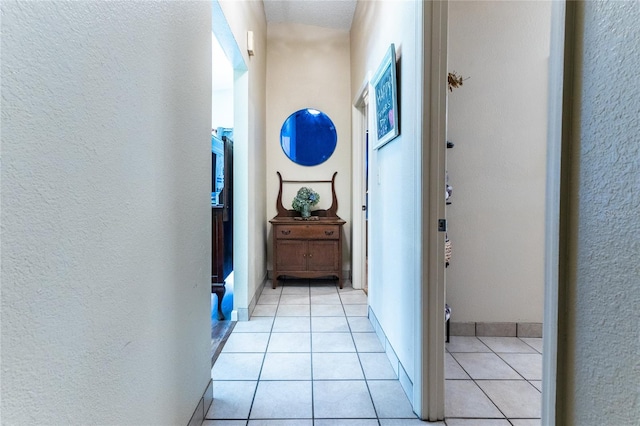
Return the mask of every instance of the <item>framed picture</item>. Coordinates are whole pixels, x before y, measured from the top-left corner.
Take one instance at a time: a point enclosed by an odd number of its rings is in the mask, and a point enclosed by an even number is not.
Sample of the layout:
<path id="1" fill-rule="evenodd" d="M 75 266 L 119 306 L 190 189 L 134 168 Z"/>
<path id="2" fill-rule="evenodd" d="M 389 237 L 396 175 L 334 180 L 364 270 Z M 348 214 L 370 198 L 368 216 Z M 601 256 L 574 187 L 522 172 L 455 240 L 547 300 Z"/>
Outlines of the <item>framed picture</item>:
<path id="1" fill-rule="evenodd" d="M 377 135 L 377 139 L 373 149 L 379 149 L 399 135 L 399 118 L 397 102 L 396 58 L 395 53 L 395 47 L 392 42 L 387 52 L 372 81 L 375 97 L 375 115 Z"/>

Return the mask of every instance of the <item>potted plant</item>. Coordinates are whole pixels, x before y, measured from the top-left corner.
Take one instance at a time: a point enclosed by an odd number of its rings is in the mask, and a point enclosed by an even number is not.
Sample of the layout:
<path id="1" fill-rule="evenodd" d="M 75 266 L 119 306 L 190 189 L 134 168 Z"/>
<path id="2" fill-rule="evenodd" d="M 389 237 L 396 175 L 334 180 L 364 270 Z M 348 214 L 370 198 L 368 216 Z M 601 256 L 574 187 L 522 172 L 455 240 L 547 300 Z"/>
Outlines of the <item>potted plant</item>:
<path id="1" fill-rule="evenodd" d="M 293 209 L 301 213 L 302 218 L 306 220 L 310 219 L 311 213 L 311 207 L 316 205 L 320 201 L 320 196 L 312 189 L 307 187 L 303 187 L 298 190 L 297 194 L 293 200 L 292 205 Z"/>

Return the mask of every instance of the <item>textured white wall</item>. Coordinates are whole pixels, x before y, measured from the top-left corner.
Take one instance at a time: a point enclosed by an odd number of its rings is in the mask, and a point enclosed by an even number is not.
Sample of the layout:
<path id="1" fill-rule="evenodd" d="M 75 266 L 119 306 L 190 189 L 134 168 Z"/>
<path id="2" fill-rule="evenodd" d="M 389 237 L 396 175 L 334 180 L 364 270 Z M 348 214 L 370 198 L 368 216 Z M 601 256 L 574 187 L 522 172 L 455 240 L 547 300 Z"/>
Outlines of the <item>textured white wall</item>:
<path id="1" fill-rule="evenodd" d="M 419 8 L 416 2 L 362 2 L 357 5 L 351 33 L 352 87 L 352 101 L 368 73 L 374 74 L 391 44 L 395 43 L 399 65 L 399 90 L 400 136 L 370 155 L 369 208 L 369 303 L 410 378 L 414 383 L 414 356 L 418 317 L 415 300 L 420 279 L 420 234 L 418 202 L 425 194 L 420 191 L 420 149 L 417 130 L 419 125 L 415 112 L 419 96 L 415 89 L 417 80 L 416 65 L 419 56 L 416 51 L 416 26 Z"/>
<path id="2" fill-rule="evenodd" d="M 210 184 L 211 4 L 204 2 L 2 2 L 2 424 L 91 424 L 134 425 L 187 424 L 208 382 L 210 373 L 209 277 L 210 273 Z"/>
<path id="3" fill-rule="evenodd" d="M 567 398 L 567 406 L 560 410 L 559 424 L 594 425 L 605 423 L 613 425 L 637 425 L 640 417 L 640 309 L 640 162 L 640 86 L 638 82 L 640 63 L 640 2 L 586 2 L 578 3 L 575 34 L 577 41 L 574 88 L 574 109 L 570 198 L 569 252 L 566 303 L 561 302 L 561 313 L 567 312 L 567 328 L 559 330 L 559 358 L 566 357 L 566 365 L 559 365 L 558 372 L 567 373 L 560 389 Z"/>
<path id="4" fill-rule="evenodd" d="M 453 204 L 447 207 L 448 233 L 453 245 L 452 265 L 447 269 L 447 301 L 453 308 L 453 321 L 542 322 L 543 298 L 544 220 L 546 153 L 548 65 L 551 11 L 550 2 L 522 1 L 451 1 L 449 5 L 449 70 L 470 78 L 448 96 L 448 140 L 455 142 L 455 148 L 447 150 L 447 165 L 450 183 L 453 187 Z"/>
<path id="5" fill-rule="evenodd" d="M 267 184 L 265 196 L 267 205 L 265 222 L 275 216 L 278 187 L 277 170 L 281 173 L 284 179 L 295 180 L 328 180 L 337 170 L 336 189 L 338 201 L 338 215 L 348 223 L 344 225 L 343 256 L 343 270 L 350 270 L 351 249 L 350 227 L 351 211 L 351 117 L 349 35 L 348 31 L 295 24 L 274 23 L 269 25 L 268 34 L 267 86 L 266 180 Z M 282 125 L 289 115 L 296 111 L 308 107 L 313 107 L 327 114 L 337 129 L 337 146 L 332 156 L 323 163 L 312 167 L 299 165 L 291 161 L 284 153 L 280 145 L 280 133 Z M 331 203 L 331 187 L 327 184 L 309 184 L 313 189 L 319 192 L 321 200 L 317 208 L 328 208 Z M 283 193 L 283 205 L 290 209 L 291 201 L 301 185 L 286 184 Z M 269 249 L 269 260 L 273 255 Z"/>

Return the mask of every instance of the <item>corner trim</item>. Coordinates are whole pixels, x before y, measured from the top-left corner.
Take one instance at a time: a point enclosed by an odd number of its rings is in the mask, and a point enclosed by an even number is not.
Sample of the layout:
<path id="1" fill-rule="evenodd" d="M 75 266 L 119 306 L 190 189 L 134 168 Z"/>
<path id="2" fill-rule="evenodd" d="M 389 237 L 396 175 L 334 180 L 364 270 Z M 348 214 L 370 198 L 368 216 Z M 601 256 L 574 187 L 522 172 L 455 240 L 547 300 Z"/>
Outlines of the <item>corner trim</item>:
<path id="1" fill-rule="evenodd" d="M 414 384 L 405 369 L 388 339 L 374 312 L 370 305 L 368 308 L 368 318 L 374 328 L 375 332 L 396 375 L 409 401 L 413 401 L 415 390 Z M 415 408 L 412 403 L 412 411 L 416 412 Z"/>
<path id="2" fill-rule="evenodd" d="M 189 421 L 187 426 L 201 426 L 205 419 L 207 413 L 213 401 L 213 392 L 212 381 L 210 378 L 208 384 L 202 396 L 198 402 L 196 407 Z"/>

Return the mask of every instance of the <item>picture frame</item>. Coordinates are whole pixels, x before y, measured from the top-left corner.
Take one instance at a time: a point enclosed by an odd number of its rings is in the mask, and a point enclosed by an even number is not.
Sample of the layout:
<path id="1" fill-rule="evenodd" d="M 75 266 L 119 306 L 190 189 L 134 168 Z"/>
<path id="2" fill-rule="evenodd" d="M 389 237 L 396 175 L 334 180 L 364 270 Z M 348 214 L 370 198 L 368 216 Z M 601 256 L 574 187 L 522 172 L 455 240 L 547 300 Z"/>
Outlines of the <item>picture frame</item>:
<path id="1" fill-rule="evenodd" d="M 399 135 L 399 118 L 397 96 L 397 86 L 395 45 L 392 42 L 372 80 L 375 98 L 376 143 L 373 149 L 379 149 Z"/>

